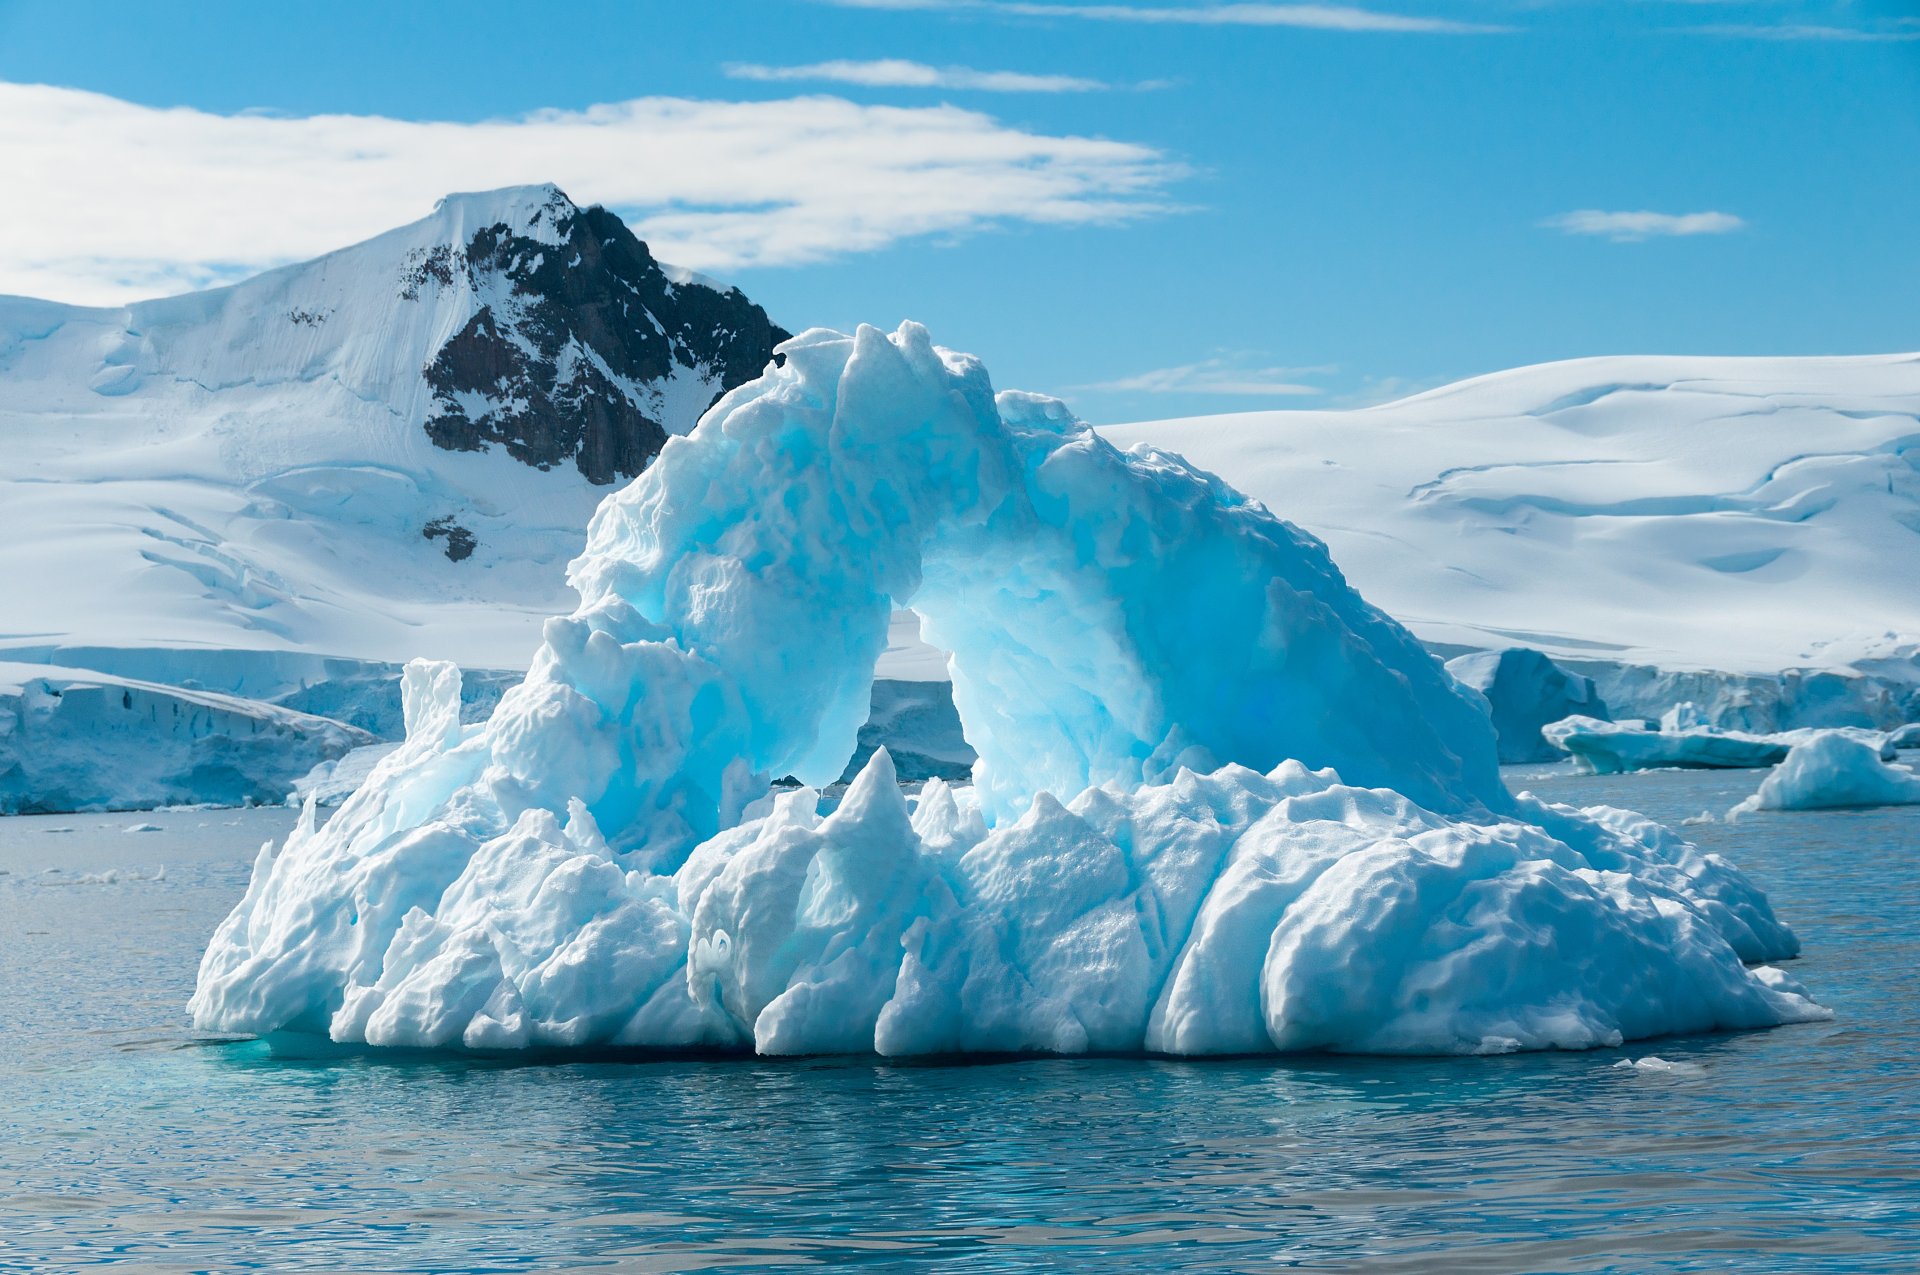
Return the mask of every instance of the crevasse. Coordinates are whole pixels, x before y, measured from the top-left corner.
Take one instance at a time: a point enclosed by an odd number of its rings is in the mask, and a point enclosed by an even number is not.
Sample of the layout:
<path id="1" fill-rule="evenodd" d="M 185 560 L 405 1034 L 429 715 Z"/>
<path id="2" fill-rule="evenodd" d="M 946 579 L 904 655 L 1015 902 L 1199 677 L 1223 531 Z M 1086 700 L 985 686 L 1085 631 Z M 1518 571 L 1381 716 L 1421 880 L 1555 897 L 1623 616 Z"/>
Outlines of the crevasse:
<path id="1" fill-rule="evenodd" d="M 1768 1025 L 1826 1014 L 1768 961 L 1793 955 L 1796 941 L 1738 870 L 1636 815 L 1551 807 L 1506 793 L 1484 705 L 1346 583 L 1320 543 L 1176 456 L 1107 445 L 1052 399 L 993 392 L 983 367 L 907 323 L 896 334 L 805 332 L 760 379 L 731 393 L 596 514 L 570 578 L 583 599 L 574 615 L 550 620 L 528 679 L 479 727 L 459 724 L 457 671 L 420 662 L 407 673 L 408 739 L 323 829 L 308 813 L 282 849 L 263 848 L 247 893 L 209 943 L 191 1009 L 201 1027 L 413 1047 L 731 1046 L 769 1053 L 1147 1050 L 1188 1054 L 1314 1049 L 1440 1053 L 1590 1046 L 1661 1033 Z M 911 606 L 950 657 L 956 705 L 979 759 L 970 788 L 931 783 L 910 800 L 881 751 L 828 814 L 815 791 L 771 782 L 830 783 L 852 754 L 892 609 Z"/>

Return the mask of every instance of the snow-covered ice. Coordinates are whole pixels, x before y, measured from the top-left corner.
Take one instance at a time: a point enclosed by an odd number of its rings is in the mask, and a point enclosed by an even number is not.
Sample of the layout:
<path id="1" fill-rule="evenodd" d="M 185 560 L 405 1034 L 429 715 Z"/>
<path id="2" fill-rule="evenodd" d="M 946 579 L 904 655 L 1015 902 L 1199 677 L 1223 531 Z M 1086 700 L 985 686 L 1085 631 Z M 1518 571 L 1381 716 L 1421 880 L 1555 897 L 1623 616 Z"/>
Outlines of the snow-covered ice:
<path id="1" fill-rule="evenodd" d="M 529 319 L 535 299 L 516 283 L 574 214 L 552 187 L 451 196 L 430 217 L 362 243 L 219 290 L 106 309 L 0 297 L 0 428 L 10 440 L 0 504 L 29 534 L 0 544 L 0 658 L 264 701 L 392 736 L 397 665 L 422 652 L 462 663 L 468 695 L 488 707 L 497 688 L 473 670 L 521 670 L 548 616 L 576 606 L 558 566 L 580 552 L 585 521 L 605 493 L 572 464 L 531 467 L 506 444 L 446 451 L 427 430 L 448 402 L 424 372 L 483 316 Z M 1805 359 L 1615 358 L 1516 369 L 1357 412 L 1257 413 L 1106 428 L 1108 437 L 1178 450 L 1326 539 L 1363 592 L 1447 654 L 1525 644 L 1551 656 L 1572 681 L 1589 676 L 1613 714 L 1655 715 L 1680 698 L 1697 701 L 1714 725 L 1762 734 L 1802 726 L 1894 727 L 1920 712 L 1920 603 L 1909 568 L 1920 506 L 1915 477 L 1920 361 L 1910 356 Z M 857 760 L 885 738 L 904 774 L 956 773 L 970 756 L 940 698 L 948 661 L 898 612 L 879 674 L 925 684 L 875 695 L 876 718 Z M 605 332 L 677 332 L 656 375 L 615 377 L 617 396 L 680 435 L 739 366 L 720 374 L 712 324 L 676 328 L 663 292 Z M 554 374 L 583 393 L 606 360 L 593 342 L 569 341 Z M 469 250 L 503 230 L 531 254 L 509 268 L 479 267 Z M 695 315 L 733 296 L 696 277 L 664 268 Z M 60 806 L 51 792 L 16 794 L 16 805 Z M 504 339 L 524 345 L 532 328 L 506 323 Z M 285 763 L 296 779 L 316 759 L 301 753 Z M 452 530 L 474 541 L 454 562 Z M 471 388 L 447 391 L 481 413 Z"/>
<path id="2" fill-rule="evenodd" d="M 1614 722 L 1576 715 L 1548 724 L 1542 731 L 1544 739 L 1594 773 L 1607 774 L 1666 767 L 1705 768 L 1754 768 L 1772 765 L 1785 757 L 1790 745 L 1770 736 L 1721 731 L 1704 727 L 1667 730 L 1642 722 Z"/>
<path id="3" fill-rule="evenodd" d="M 1757 810 L 1806 810 L 1920 804 L 1920 774 L 1905 766 L 1888 763 L 1873 742 L 1839 732 L 1820 732 L 1794 746 L 1783 760 L 1762 782 L 1757 791 L 1732 809 L 1729 818 Z"/>
<path id="4" fill-rule="evenodd" d="M 0 655 L 266 698 L 215 673 L 262 656 L 402 661 L 425 651 L 472 668 L 518 668 L 538 643 L 542 620 L 575 604 L 557 567 L 580 551 L 582 526 L 604 493 L 570 465 L 533 469 L 500 451 L 444 451 L 424 432 L 435 398 L 421 367 L 510 286 L 502 278 L 431 275 L 495 224 L 532 241 L 552 239 L 552 189 L 528 187 L 450 198 L 431 216 L 366 242 L 223 289 L 106 310 L 0 297 L 0 424 L 10 443 L 0 502 L 35 535 L 0 544 Z M 1102 427 L 1122 447 L 1138 440 L 1181 453 L 1324 539 L 1360 590 L 1428 641 L 1458 650 L 1534 646 L 1574 673 L 1583 659 L 1648 666 L 1599 690 L 1615 713 L 1651 712 L 1706 689 L 1634 685 L 1682 671 L 1771 677 L 1800 664 L 1831 672 L 1889 658 L 1920 684 L 1909 657 L 1920 640 L 1920 595 L 1908 570 L 1920 506 L 1915 473 L 1920 357 L 1805 358 L 1609 357 L 1514 369 L 1354 412 L 1264 412 Z M 1834 714 L 1880 713 L 1860 677 L 1825 676 L 1731 705 L 1715 724 L 1764 732 L 1805 725 L 1896 725 Z M 665 382 L 635 389 L 672 433 L 687 429 L 711 384 L 684 348 Z M 909 632 L 881 668 L 887 678 L 945 678 L 944 663 Z M 480 546 L 457 564 L 422 529 L 451 516 Z M 122 657 L 45 654 L 62 649 L 172 651 L 174 671 Z"/>
<path id="5" fill-rule="evenodd" d="M 1541 728 L 1574 715 L 1607 720 L 1609 715 L 1590 678 L 1567 672 L 1540 652 L 1527 648 L 1508 648 L 1503 650 L 1470 653 L 1447 661 L 1447 669 L 1459 682 L 1481 693 L 1488 702 L 1497 736 L 1500 762 L 1509 764 L 1559 760 L 1563 752 L 1544 739 Z"/>
<path id="6" fill-rule="evenodd" d="M 1773 962 L 1795 954 L 1795 939 L 1739 870 L 1637 815 L 1549 806 L 1504 790 L 1484 704 L 1346 583 L 1320 543 L 1171 455 L 1114 449 L 1049 399 L 993 392 L 983 369 L 906 324 L 896 334 L 808 332 L 784 346 L 784 365 L 729 395 L 636 482 L 602 504 L 571 573 L 582 606 L 549 622 L 529 675 L 482 725 L 461 725 L 457 668 L 419 662 L 405 675 L 407 738 L 323 829 L 310 802 L 284 848 L 263 847 L 246 894 L 208 944 L 191 1010 L 201 1027 L 397 1046 L 495 1048 L 605 1044 L 752 1048 L 767 1053 L 1148 1050 L 1187 1054 L 1282 1050 L 1461 1052 L 1602 1045 L 1669 1032 L 1763 1026 L 1826 1016 Z M 950 660 L 957 709 L 979 758 L 971 787 L 931 781 L 910 800 L 882 749 L 828 814 L 813 789 L 769 791 L 773 777 L 831 782 L 853 752 L 892 611 L 911 605 Z"/>

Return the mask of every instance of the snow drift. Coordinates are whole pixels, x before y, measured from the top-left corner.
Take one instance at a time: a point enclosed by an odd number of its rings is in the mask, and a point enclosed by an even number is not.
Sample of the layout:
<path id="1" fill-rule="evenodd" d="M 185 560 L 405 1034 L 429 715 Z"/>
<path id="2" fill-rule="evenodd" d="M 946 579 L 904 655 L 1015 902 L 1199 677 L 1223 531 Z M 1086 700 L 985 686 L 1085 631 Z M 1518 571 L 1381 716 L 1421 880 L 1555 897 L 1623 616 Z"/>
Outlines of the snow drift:
<path id="1" fill-rule="evenodd" d="M 1920 804 L 1920 774 L 1905 766 L 1890 764 L 1883 760 L 1883 752 L 1871 742 L 1839 732 L 1822 732 L 1796 745 L 1762 782 L 1757 792 L 1731 810 L 1730 817 L 1756 810 L 1808 810 Z"/>
<path id="2" fill-rule="evenodd" d="M 783 345 L 784 364 L 729 395 L 596 514 L 571 576 L 582 606 L 550 622 L 529 676 L 483 725 L 461 726 L 457 669 L 418 663 L 407 671 L 408 739 L 323 829 L 309 813 L 283 849 L 263 848 L 249 890 L 209 943 L 191 1009 L 201 1027 L 397 1046 L 718 1046 L 774 1053 L 1143 1050 L 1192 1054 L 1301 1049 L 1444 1052 L 1590 1046 L 1667 1032 L 1770 1025 L 1825 1015 L 1768 961 L 1793 955 L 1795 939 L 1737 870 L 1635 815 L 1546 806 L 1503 789 L 1487 712 L 1403 630 L 1350 589 L 1321 544 L 1180 459 L 1143 447 L 1122 454 L 1047 398 L 993 393 L 983 368 L 905 324 L 896 334 L 809 332 Z M 954 700 L 978 761 L 967 789 L 932 781 L 910 802 L 880 750 L 829 814 L 811 788 L 769 792 L 771 778 L 830 783 L 853 754 L 893 608 L 911 605 L 951 658 Z"/>

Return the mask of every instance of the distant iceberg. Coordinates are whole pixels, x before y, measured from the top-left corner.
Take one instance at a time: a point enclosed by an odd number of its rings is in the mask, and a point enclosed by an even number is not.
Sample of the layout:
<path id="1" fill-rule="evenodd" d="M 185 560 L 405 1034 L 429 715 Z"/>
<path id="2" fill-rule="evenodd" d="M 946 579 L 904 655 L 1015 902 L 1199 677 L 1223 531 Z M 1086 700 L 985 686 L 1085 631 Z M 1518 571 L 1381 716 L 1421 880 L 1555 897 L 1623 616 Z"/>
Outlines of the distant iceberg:
<path id="1" fill-rule="evenodd" d="M 205 1030 L 313 1035 L 376 1046 L 487 1049 L 608 1045 L 753 1049 L 766 1054 L 1139 1051 L 1204 1054 L 1305 1050 L 1442 1053 L 1604 1045 L 1665 1033 L 1765 1026 L 1827 1016 L 1774 962 L 1798 944 L 1739 870 L 1639 816 L 1514 799 L 1501 784 L 1488 712 L 1400 627 L 1350 589 L 1320 543 L 1176 456 L 1108 445 L 1052 399 L 993 392 L 983 367 L 905 324 L 896 334 L 805 332 L 761 378 L 732 392 L 629 487 L 604 501 L 570 574 L 582 606 L 550 622 L 530 673 L 483 725 L 462 726 L 458 669 L 416 662 L 404 677 L 407 738 L 323 829 L 309 806 L 284 848 L 263 847 L 246 894 L 208 944 L 191 1010 Z M 831 809 L 811 786 L 833 783 L 854 753 L 893 609 L 911 606 L 951 663 L 955 706 L 977 760 L 969 787 L 932 780 L 910 798 L 881 748 Z"/>
<path id="2" fill-rule="evenodd" d="M 1730 818 L 1755 810 L 1808 810 L 1920 804 L 1920 775 L 1908 767 L 1886 763 L 1882 751 L 1871 743 L 1841 732 L 1820 732 L 1793 747 L 1783 762 L 1763 780 L 1757 792 L 1733 808 Z"/>
<path id="3" fill-rule="evenodd" d="M 1463 684 L 1481 693 L 1487 701 L 1497 734 L 1499 760 L 1503 763 L 1523 763 L 1560 760 L 1563 753 L 1542 736 L 1543 727 L 1576 715 L 1605 721 L 1610 717 L 1606 706 L 1596 691 L 1591 678 L 1567 672 L 1541 652 L 1522 646 L 1493 651 L 1474 652 L 1447 661 L 1446 669 Z"/>
<path id="4" fill-rule="evenodd" d="M 1796 745 L 1830 734 L 1852 739 L 1877 754 L 1892 755 L 1887 733 L 1856 728 L 1806 729 L 1770 734 L 1723 730 L 1702 724 L 1705 716 L 1690 702 L 1671 708 L 1658 725 L 1644 722 L 1609 722 L 1576 714 L 1542 728 L 1545 741 L 1574 758 L 1587 772 L 1609 774 L 1660 768 L 1709 769 L 1761 768 L 1782 763 Z"/>

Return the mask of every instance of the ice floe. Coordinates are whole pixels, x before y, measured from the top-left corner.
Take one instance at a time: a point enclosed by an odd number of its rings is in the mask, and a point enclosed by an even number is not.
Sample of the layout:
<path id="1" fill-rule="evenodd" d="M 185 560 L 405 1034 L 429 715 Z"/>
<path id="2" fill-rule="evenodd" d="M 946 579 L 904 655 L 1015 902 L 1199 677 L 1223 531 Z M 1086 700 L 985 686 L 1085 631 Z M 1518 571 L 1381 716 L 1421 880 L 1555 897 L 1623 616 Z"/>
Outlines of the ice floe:
<path id="1" fill-rule="evenodd" d="M 1715 728 L 1700 724 L 1692 705 L 1683 704 L 1670 711 L 1658 727 L 1644 722 L 1611 722 L 1578 715 L 1547 725 L 1542 732 L 1544 738 L 1592 773 L 1611 774 L 1658 768 L 1719 769 L 1761 768 L 1782 762 L 1794 746 L 1828 734 L 1853 739 L 1878 754 L 1892 755 L 1885 733 L 1855 728 L 1828 730 L 1807 729 L 1764 735 Z"/>

